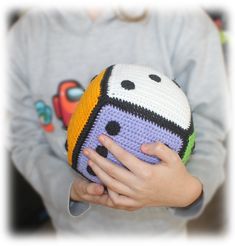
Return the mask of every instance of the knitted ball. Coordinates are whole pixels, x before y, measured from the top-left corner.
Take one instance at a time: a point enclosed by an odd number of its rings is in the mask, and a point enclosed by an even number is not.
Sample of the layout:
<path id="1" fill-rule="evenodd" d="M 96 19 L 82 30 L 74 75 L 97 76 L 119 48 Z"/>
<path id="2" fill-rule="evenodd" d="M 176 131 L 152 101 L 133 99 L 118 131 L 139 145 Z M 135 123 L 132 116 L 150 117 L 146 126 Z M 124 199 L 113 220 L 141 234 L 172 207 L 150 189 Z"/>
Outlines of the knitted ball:
<path id="1" fill-rule="evenodd" d="M 93 149 L 102 156 L 110 160 L 117 165 L 123 166 L 98 140 L 98 136 L 102 134 L 108 135 L 120 146 L 140 159 L 151 164 L 156 164 L 161 161 L 155 157 L 147 155 L 141 152 L 140 148 L 143 143 L 149 143 L 159 141 L 178 153 L 183 162 L 186 163 L 191 155 L 195 142 L 195 135 L 193 125 L 191 112 L 188 100 L 178 84 L 159 72 L 151 68 L 137 65 L 118 64 L 109 67 L 93 78 L 88 87 L 80 99 L 76 109 L 71 118 L 68 128 L 67 137 L 68 159 L 69 164 L 77 171 L 90 180 L 97 183 L 101 183 L 101 180 L 97 177 L 88 164 L 88 158 L 82 153 L 83 149 L 88 147 Z"/>

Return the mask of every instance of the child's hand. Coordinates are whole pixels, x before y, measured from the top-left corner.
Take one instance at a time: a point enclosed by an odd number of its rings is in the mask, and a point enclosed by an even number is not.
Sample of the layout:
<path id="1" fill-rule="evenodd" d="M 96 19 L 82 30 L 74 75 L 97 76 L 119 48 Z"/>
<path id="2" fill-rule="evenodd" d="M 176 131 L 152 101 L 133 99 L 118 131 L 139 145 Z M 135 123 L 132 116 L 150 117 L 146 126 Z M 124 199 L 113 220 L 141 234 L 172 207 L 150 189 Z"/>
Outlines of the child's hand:
<path id="1" fill-rule="evenodd" d="M 93 203 L 100 204 L 108 206 L 109 204 L 111 207 L 112 203 L 108 195 L 109 194 L 105 194 L 103 185 L 98 184 L 94 183 L 91 183 L 85 180 L 81 179 L 75 179 L 71 187 L 70 194 L 70 198 L 75 201 L 84 201 Z"/>
<path id="2" fill-rule="evenodd" d="M 92 183 L 82 179 L 75 179 L 71 187 L 70 194 L 70 199 L 74 200 L 75 201 L 83 201 L 87 202 L 101 205 L 113 208 L 131 211 L 135 209 L 129 206 L 125 206 L 114 204 L 112 200 L 107 192 L 105 192 L 104 187 L 103 185 Z"/>
<path id="3" fill-rule="evenodd" d="M 96 174 L 108 188 L 109 195 L 114 205 L 129 207 L 137 209 L 147 206 L 185 207 L 197 199 L 201 193 L 202 189 L 202 185 L 198 179 L 190 175 L 181 160 L 178 154 L 163 144 L 157 143 L 145 144 L 141 146 L 141 150 L 145 153 L 151 155 L 156 156 L 162 161 L 157 165 L 151 165 L 137 158 L 119 146 L 110 138 L 104 135 L 101 135 L 98 140 L 124 165 L 129 169 L 125 169 L 116 165 L 109 160 L 101 156 L 92 149 L 85 149 L 84 153 L 89 159 L 88 163 Z"/>

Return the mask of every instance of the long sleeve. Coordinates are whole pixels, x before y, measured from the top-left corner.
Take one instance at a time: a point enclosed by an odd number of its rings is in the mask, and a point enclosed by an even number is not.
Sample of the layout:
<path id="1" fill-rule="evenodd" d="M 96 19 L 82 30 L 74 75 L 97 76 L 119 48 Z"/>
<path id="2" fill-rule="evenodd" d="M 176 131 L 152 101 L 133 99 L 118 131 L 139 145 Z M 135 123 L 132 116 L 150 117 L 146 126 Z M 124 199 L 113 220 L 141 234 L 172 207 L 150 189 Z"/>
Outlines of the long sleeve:
<path id="1" fill-rule="evenodd" d="M 54 153 L 50 145 L 44 132 L 40 126 L 39 120 L 35 109 L 31 91 L 30 79 L 28 75 L 28 55 L 27 50 L 29 30 L 28 31 L 29 21 L 26 17 L 19 21 L 21 22 L 16 24 L 10 32 L 8 37 L 9 51 L 9 59 L 8 63 L 9 77 L 9 104 L 8 109 L 10 117 L 10 127 L 9 132 L 10 136 L 11 154 L 14 164 L 20 172 L 30 183 L 43 199 L 44 203 L 52 208 L 59 213 L 71 213 L 70 209 L 71 205 L 69 201 L 70 188 L 74 178 L 78 176 L 68 165 L 64 160 Z M 80 213 L 86 211 L 90 204 L 82 204 Z"/>
<path id="2" fill-rule="evenodd" d="M 207 15 L 201 11 L 185 14 L 180 34 L 175 41 L 174 54 L 172 58 L 172 66 L 174 69 L 175 78 L 182 83 L 182 86 L 189 99 L 192 111 L 194 124 L 196 135 L 196 143 L 195 150 L 187 166 L 190 173 L 201 181 L 203 185 L 203 196 L 194 205 L 187 208 L 172 210 L 174 214 L 191 218 L 199 216 L 202 212 L 215 193 L 218 187 L 222 184 L 225 179 L 224 165 L 226 158 L 226 153 L 225 142 L 229 127 L 229 99 L 228 86 L 221 46 L 218 33 L 214 25 Z"/>

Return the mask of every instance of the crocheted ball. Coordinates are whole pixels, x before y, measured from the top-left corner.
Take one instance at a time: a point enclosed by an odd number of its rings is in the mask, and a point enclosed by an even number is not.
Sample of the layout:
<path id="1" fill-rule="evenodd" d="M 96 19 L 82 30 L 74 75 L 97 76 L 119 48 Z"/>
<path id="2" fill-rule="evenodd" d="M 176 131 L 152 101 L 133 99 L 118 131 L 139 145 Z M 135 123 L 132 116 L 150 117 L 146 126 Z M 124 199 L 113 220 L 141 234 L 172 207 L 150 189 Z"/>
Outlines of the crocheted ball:
<path id="1" fill-rule="evenodd" d="M 91 81 L 88 87 L 82 96 L 72 117 L 69 123 L 67 135 L 68 161 L 71 166 L 77 171 L 90 180 L 97 183 L 102 183 L 99 179 L 88 165 L 88 158 L 82 154 L 82 150 L 88 147 L 93 149 L 102 156 L 109 159 L 118 165 L 123 166 L 98 140 L 98 135 L 105 134 L 112 138 L 115 142 L 140 159 L 151 164 L 157 164 L 160 160 L 155 157 L 147 155 L 140 151 L 140 146 L 144 143 L 160 141 L 178 153 L 184 164 L 188 161 L 195 144 L 195 136 L 190 107 L 187 98 L 178 84 L 159 72 L 151 68 L 137 65 L 118 64 L 106 68 Z"/>

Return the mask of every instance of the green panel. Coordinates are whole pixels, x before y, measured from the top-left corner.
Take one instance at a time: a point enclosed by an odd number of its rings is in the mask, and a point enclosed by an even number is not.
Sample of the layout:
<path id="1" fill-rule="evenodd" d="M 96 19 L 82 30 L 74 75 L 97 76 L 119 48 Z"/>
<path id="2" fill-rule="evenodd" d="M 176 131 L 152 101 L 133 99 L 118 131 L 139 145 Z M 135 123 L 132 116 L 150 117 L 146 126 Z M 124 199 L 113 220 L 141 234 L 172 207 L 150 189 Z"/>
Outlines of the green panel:
<path id="1" fill-rule="evenodd" d="M 191 136 L 190 134 L 190 136 L 188 140 L 188 144 L 186 149 L 182 160 L 185 165 L 189 159 L 192 152 L 192 150 L 195 144 L 195 138 L 196 136 L 194 131 Z"/>

